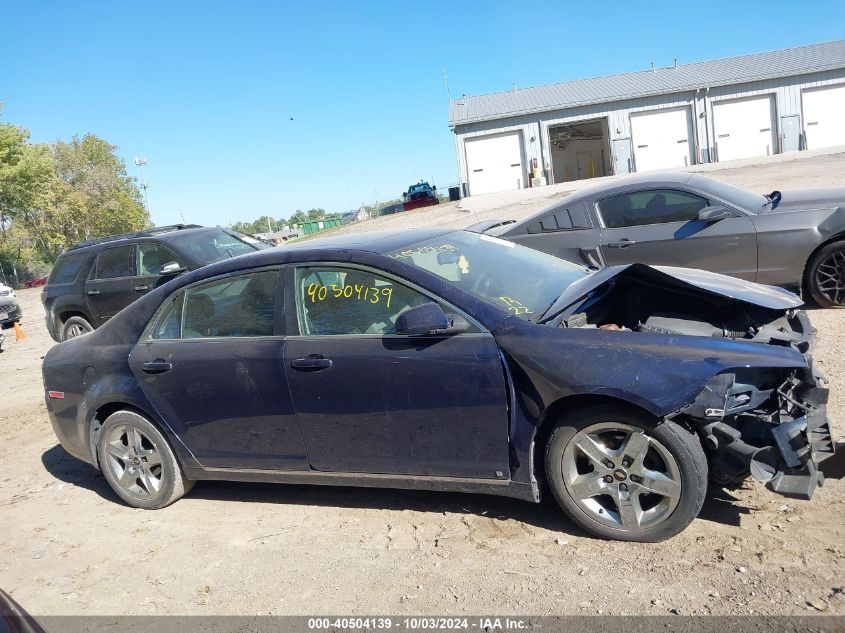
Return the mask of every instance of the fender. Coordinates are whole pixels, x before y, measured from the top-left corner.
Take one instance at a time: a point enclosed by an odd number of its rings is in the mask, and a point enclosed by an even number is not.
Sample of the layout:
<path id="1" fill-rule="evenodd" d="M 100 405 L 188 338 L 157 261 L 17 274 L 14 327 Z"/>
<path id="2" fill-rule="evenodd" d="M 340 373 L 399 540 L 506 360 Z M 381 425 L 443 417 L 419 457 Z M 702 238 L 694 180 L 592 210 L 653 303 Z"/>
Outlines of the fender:
<path id="1" fill-rule="evenodd" d="M 493 333 L 507 361 L 515 395 L 515 414 L 523 417 L 526 423 L 512 425 L 519 431 L 510 438 L 517 464 L 529 466 L 534 442 L 545 412 L 555 403 L 567 397 L 584 395 L 603 396 L 629 403 L 659 418 L 664 417 L 691 403 L 713 376 L 732 370 L 751 367 L 795 369 L 808 367 L 802 353 L 791 348 L 723 339 L 553 327 L 533 324 L 513 316 Z M 529 468 L 520 466 L 514 469 L 513 480 L 528 482 L 532 475 Z"/>

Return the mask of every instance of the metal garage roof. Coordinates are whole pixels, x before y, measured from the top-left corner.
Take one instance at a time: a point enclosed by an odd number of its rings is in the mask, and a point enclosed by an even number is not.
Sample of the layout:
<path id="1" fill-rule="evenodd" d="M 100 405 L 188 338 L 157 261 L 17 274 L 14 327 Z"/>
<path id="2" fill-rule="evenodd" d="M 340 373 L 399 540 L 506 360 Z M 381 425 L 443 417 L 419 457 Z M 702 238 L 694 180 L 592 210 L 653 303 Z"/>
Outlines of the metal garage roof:
<path id="1" fill-rule="evenodd" d="M 845 68 L 845 39 L 832 42 L 669 67 L 573 81 L 470 97 L 466 96 L 450 101 L 449 126 L 619 100 L 692 90 L 709 86 L 720 86 L 835 69 Z"/>

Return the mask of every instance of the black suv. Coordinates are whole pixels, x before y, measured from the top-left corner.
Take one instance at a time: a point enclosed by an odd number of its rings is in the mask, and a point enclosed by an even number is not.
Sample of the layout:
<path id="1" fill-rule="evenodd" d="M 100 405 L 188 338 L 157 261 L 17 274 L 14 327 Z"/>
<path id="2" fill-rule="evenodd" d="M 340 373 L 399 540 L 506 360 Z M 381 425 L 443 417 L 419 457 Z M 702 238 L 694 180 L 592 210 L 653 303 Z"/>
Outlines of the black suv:
<path id="1" fill-rule="evenodd" d="M 119 235 L 82 242 L 60 255 L 41 294 L 46 313 L 46 325 L 53 339 L 60 342 L 92 331 L 142 295 L 177 275 L 221 260 L 269 247 L 257 240 L 226 229 L 179 224 L 123 235 Z"/>

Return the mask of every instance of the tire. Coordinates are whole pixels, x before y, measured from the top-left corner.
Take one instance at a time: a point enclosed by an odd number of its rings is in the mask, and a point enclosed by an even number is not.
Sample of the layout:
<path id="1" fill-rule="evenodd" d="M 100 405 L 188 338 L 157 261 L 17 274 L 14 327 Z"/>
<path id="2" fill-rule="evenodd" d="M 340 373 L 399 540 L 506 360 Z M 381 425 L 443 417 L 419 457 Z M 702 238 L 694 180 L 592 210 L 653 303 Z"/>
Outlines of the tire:
<path id="1" fill-rule="evenodd" d="M 61 342 L 92 332 L 94 328 L 85 318 L 78 316 L 72 316 L 63 323 L 61 330 Z"/>
<path id="2" fill-rule="evenodd" d="M 591 406 L 567 413 L 558 422 L 546 443 L 545 462 L 546 477 L 557 503 L 578 526 L 601 538 L 642 542 L 658 542 L 676 535 L 689 525 L 701 510 L 707 490 L 708 470 L 706 457 L 697 437 L 673 422 L 657 419 L 639 410 L 609 404 Z"/>
<path id="3" fill-rule="evenodd" d="M 173 451 L 160 431 L 144 417 L 132 411 L 118 411 L 107 418 L 100 431 L 98 443 L 98 460 L 106 480 L 121 499 L 131 506 L 146 509 L 158 509 L 168 506 L 186 494 L 192 487 L 194 482 L 186 479 Z"/>
<path id="4" fill-rule="evenodd" d="M 805 280 L 805 286 L 815 303 L 824 308 L 845 308 L 845 241 L 838 241 L 826 245 L 817 251 L 808 262 Z"/>

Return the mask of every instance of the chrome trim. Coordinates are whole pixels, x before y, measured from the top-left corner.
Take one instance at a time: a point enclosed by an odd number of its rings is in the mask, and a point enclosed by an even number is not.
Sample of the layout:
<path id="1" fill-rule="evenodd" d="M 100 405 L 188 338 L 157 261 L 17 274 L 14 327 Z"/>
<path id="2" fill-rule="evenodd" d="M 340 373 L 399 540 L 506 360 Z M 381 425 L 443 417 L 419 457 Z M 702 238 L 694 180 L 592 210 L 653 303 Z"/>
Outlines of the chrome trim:
<path id="1" fill-rule="evenodd" d="M 511 483 L 511 479 L 453 477 L 445 476 L 395 474 L 322 471 L 315 470 L 303 471 L 275 470 L 271 469 L 252 469 L 209 467 L 202 467 L 205 472 L 225 474 L 265 475 L 298 478 L 320 478 L 329 480 L 350 479 L 365 481 L 396 481 L 467 484 L 507 486 Z"/>

